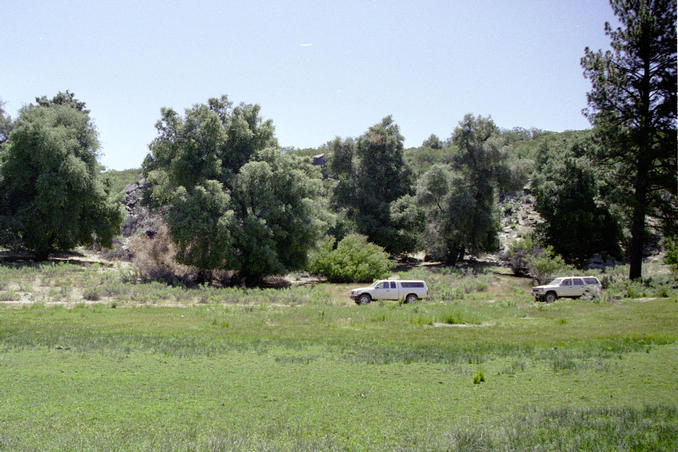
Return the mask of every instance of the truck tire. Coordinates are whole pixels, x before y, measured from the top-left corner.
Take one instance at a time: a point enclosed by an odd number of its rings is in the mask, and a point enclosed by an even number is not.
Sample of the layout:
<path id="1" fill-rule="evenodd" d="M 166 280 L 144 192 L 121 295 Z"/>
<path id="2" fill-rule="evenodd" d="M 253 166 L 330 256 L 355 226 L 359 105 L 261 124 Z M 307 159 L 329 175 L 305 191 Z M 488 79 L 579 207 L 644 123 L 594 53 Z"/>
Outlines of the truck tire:
<path id="1" fill-rule="evenodd" d="M 417 302 L 418 298 L 416 294 L 408 294 L 405 299 L 405 303 L 409 304 L 413 304 Z"/>
<path id="2" fill-rule="evenodd" d="M 547 303 L 551 303 L 555 301 L 558 298 L 555 292 L 551 291 L 547 292 L 544 298 L 544 299 Z"/>
<path id="3" fill-rule="evenodd" d="M 363 294 L 362 294 L 357 298 L 356 303 L 359 305 L 365 305 L 370 303 L 371 301 L 371 297 L 369 294 L 365 293 Z"/>

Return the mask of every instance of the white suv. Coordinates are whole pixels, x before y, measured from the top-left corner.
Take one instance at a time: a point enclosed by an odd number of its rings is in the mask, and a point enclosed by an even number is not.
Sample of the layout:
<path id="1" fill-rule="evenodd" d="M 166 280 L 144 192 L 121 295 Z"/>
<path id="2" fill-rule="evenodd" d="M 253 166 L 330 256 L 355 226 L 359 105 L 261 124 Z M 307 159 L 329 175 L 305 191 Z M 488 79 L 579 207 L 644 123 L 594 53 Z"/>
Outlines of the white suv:
<path id="1" fill-rule="evenodd" d="M 581 277 L 560 277 L 555 279 L 546 285 L 538 286 L 532 288 L 532 293 L 536 301 L 541 301 L 552 302 L 561 297 L 569 297 L 576 298 L 580 297 L 586 293 L 591 293 L 595 295 L 599 294 L 602 287 L 601 282 L 595 277 L 583 276 Z"/>
<path id="2" fill-rule="evenodd" d="M 396 300 L 404 298 L 406 303 L 414 303 L 419 299 L 428 297 L 428 289 L 426 283 L 421 280 L 383 280 L 374 282 L 371 286 L 352 290 L 350 296 L 357 304 L 362 305 L 370 303 L 373 300 L 383 299 Z"/>

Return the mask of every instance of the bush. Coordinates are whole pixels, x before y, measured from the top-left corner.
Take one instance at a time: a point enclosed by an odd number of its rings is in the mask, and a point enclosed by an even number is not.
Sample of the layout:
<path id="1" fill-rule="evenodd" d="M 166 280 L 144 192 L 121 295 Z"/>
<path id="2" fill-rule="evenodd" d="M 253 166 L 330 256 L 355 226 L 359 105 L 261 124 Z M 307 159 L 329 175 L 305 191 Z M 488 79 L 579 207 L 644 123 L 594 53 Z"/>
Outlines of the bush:
<path id="1" fill-rule="evenodd" d="M 665 253 L 664 262 L 670 266 L 675 273 L 678 273 L 678 239 L 672 239 L 668 238 L 664 240 L 664 245 Z"/>
<path id="2" fill-rule="evenodd" d="M 151 280 L 159 280 L 173 283 L 178 281 L 185 282 L 193 282 L 196 278 L 196 270 L 192 267 L 180 264 L 176 262 L 175 257 L 176 252 L 168 230 L 167 226 L 163 224 L 159 227 L 157 232 L 152 236 L 142 233 L 133 236 L 128 247 L 133 254 L 133 261 L 139 270 L 140 274 L 145 278 Z"/>
<path id="3" fill-rule="evenodd" d="M 535 250 L 533 254 L 527 257 L 528 269 L 529 275 L 541 284 L 544 284 L 548 282 L 558 273 L 571 269 L 565 263 L 561 256 L 554 254 L 553 250 L 550 246 L 545 249 Z"/>
<path id="4" fill-rule="evenodd" d="M 504 261 L 509 265 L 514 275 L 519 276 L 524 276 L 529 274 L 528 258 L 534 253 L 534 241 L 531 234 L 522 239 L 515 241 L 511 244 L 508 251 L 502 256 Z"/>
<path id="5" fill-rule="evenodd" d="M 382 247 L 368 242 L 367 237 L 357 234 L 351 234 L 344 238 L 334 250 L 334 239 L 329 239 L 320 244 L 319 250 L 312 254 L 309 269 L 311 273 L 324 276 L 331 282 L 370 282 L 374 280 L 387 277 L 394 265 Z"/>

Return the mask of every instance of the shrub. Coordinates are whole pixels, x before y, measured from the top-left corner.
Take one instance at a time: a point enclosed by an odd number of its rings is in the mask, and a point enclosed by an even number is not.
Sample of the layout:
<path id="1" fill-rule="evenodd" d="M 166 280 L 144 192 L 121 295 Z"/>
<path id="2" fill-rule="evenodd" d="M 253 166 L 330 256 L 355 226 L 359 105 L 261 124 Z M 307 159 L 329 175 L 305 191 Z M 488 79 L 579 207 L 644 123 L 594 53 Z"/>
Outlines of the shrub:
<path id="1" fill-rule="evenodd" d="M 96 287 L 88 287 L 83 290 L 83 298 L 90 301 L 96 301 L 100 299 L 101 295 L 98 288 Z"/>
<path id="2" fill-rule="evenodd" d="M 331 282 L 369 282 L 373 280 L 387 277 L 394 265 L 382 247 L 368 242 L 366 237 L 358 234 L 351 234 L 346 237 L 333 249 L 335 239 L 329 239 L 320 244 L 318 251 L 312 254 L 309 269 L 311 273 L 324 276 Z"/>
<path id="3" fill-rule="evenodd" d="M 485 377 L 483 372 L 482 371 L 479 371 L 474 374 L 473 381 L 474 384 L 480 384 L 480 383 L 485 381 Z"/>
<path id="4" fill-rule="evenodd" d="M 534 241 L 531 234 L 522 239 L 515 241 L 511 244 L 508 250 L 503 257 L 503 259 L 510 267 L 513 273 L 517 276 L 521 276 L 528 275 L 529 273 L 528 259 L 534 251 Z"/>
<path id="5" fill-rule="evenodd" d="M 554 254 L 553 250 L 550 246 L 542 250 L 538 250 L 532 255 L 527 258 L 528 268 L 529 275 L 541 284 L 544 284 L 550 281 L 558 272 L 562 272 L 569 269 L 560 255 Z"/>
<path id="6" fill-rule="evenodd" d="M 664 262 L 670 266 L 675 273 L 678 273 L 678 239 L 674 239 L 666 238 L 664 241 L 664 245 L 665 253 Z"/>
<path id="7" fill-rule="evenodd" d="M 177 263 L 175 259 L 176 252 L 168 230 L 167 226 L 163 224 L 158 229 L 156 233 L 152 236 L 142 233 L 133 236 L 128 247 L 134 253 L 133 261 L 139 270 L 140 274 L 145 278 L 151 280 L 159 280 L 172 283 L 178 281 L 187 282 L 195 280 L 197 271 L 192 267 Z"/>

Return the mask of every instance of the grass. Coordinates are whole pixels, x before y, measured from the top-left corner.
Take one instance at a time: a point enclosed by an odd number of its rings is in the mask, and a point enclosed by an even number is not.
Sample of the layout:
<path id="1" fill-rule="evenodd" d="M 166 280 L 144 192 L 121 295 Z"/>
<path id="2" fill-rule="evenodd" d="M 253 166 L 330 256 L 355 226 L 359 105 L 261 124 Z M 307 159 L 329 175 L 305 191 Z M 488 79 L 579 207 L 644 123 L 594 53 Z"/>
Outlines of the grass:
<path id="1" fill-rule="evenodd" d="M 662 299 L 559 300 L 551 304 L 534 303 L 529 296 L 529 282 L 504 276 L 491 269 L 483 272 L 418 269 L 406 275 L 428 280 L 435 297 L 413 305 L 386 302 L 357 307 L 346 296 L 349 285 L 320 285 L 277 290 L 202 287 L 188 288 L 138 282 L 129 272 L 107 267 L 45 264 L 31 267 L 0 267 L 0 281 L 7 281 L 0 293 L 11 292 L 33 300 L 33 305 L 0 305 L 0 378 L 3 396 L 0 405 L 0 450 L 562 450 L 674 450 L 678 440 L 678 396 L 674 377 L 678 372 L 678 296 L 672 291 Z M 100 300 L 86 300 L 88 290 L 95 291 Z"/>

